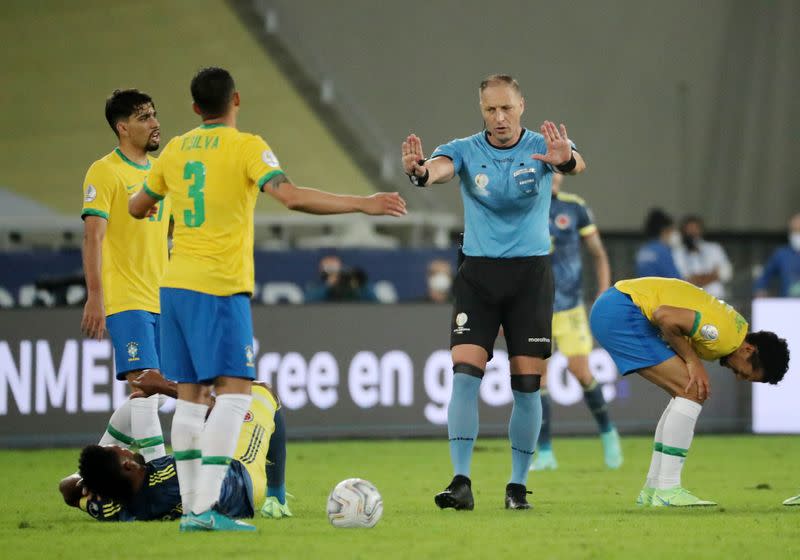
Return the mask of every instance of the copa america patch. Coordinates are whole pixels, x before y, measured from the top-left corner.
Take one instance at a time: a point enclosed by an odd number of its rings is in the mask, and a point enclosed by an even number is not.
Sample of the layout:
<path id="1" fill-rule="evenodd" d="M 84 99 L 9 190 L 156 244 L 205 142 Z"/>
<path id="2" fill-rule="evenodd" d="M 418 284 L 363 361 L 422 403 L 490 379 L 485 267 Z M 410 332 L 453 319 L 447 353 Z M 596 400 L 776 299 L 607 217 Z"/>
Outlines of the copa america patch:
<path id="1" fill-rule="evenodd" d="M 262 153 L 262 159 L 264 163 L 272 167 L 278 168 L 280 165 L 278 160 L 274 153 L 270 150 L 264 150 Z"/>
<path id="2" fill-rule="evenodd" d="M 468 321 L 468 314 L 461 312 L 456 315 L 455 320 L 457 328 L 452 331 L 456 334 L 462 334 L 471 330 L 465 326 Z"/>
<path id="3" fill-rule="evenodd" d="M 87 186 L 84 197 L 84 201 L 87 202 L 91 202 L 95 200 L 97 195 L 97 192 L 95 187 L 91 184 Z"/>
<path id="4" fill-rule="evenodd" d="M 718 330 L 715 326 L 710 324 L 706 324 L 701 327 L 700 332 L 701 337 L 705 340 L 712 341 L 717 340 L 719 335 Z"/>

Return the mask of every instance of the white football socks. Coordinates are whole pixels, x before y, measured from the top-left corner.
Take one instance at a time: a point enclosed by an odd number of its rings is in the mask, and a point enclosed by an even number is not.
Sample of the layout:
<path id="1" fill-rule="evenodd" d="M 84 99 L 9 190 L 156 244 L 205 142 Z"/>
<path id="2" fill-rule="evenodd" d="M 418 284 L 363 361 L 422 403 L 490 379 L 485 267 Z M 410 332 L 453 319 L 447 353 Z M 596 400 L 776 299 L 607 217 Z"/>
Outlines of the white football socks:
<path id="1" fill-rule="evenodd" d="M 681 472 L 693 438 L 696 421 L 702 409 L 702 405 L 691 400 L 680 397 L 675 397 L 666 414 L 661 442 L 661 461 L 655 486 L 659 489 L 666 489 L 681 486 Z"/>
<path id="2" fill-rule="evenodd" d="M 146 462 L 166 455 L 162 430 L 158 413 L 160 398 L 158 393 L 145 398 L 130 399 L 131 409 L 131 434 L 136 441 Z"/>
<path id="3" fill-rule="evenodd" d="M 131 432 L 131 400 L 126 400 L 121 406 L 114 411 L 109 421 L 107 428 L 99 442 L 100 446 L 113 445 L 117 445 L 126 449 L 131 447 L 135 442 Z"/>
<path id="4" fill-rule="evenodd" d="M 219 498 L 221 487 L 231 461 L 235 452 L 244 417 L 248 410 L 252 399 L 250 394 L 225 394 L 217 396 L 214 406 L 200 438 L 200 446 L 202 457 L 202 463 L 199 470 L 197 492 L 191 508 L 192 513 L 198 514 L 209 510 Z M 188 511 L 185 506 L 183 511 Z"/>
<path id="5" fill-rule="evenodd" d="M 199 473 L 201 464 L 200 438 L 203 430 L 208 405 L 199 404 L 184 400 L 177 400 L 172 424 L 171 437 L 181 495 L 183 512 L 190 513 L 197 494 Z"/>
<path id="6" fill-rule="evenodd" d="M 650 466 L 646 480 L 646 487 L 654 488 L 660 469 L 662 453 L 659 451 L 663 437 L 663 431 L 667 416 L 674 400 L 675 399 L 671 399 L 661 416 L 656 429 L 654 439 L 654 448 L 652 454 Z"/>

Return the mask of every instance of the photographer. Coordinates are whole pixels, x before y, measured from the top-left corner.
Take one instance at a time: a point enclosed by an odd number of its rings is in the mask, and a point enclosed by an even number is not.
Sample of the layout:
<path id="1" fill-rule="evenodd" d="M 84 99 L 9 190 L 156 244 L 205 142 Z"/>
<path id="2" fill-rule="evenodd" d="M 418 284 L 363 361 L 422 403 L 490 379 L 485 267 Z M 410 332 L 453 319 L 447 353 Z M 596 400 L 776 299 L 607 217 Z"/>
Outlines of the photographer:
<path id="1" fill-rule="evenodd" d="M 377 302 L 378 300 L 372 287 L 369 283 L 366 272 L 362 269 L 357 267 L 345 268 L 340 257 L 334 254 L 329 254 L 322 257 L 319 262 L 319 280 L 308 285 L 305 294 L 306 303 L 321 302 Z"/>

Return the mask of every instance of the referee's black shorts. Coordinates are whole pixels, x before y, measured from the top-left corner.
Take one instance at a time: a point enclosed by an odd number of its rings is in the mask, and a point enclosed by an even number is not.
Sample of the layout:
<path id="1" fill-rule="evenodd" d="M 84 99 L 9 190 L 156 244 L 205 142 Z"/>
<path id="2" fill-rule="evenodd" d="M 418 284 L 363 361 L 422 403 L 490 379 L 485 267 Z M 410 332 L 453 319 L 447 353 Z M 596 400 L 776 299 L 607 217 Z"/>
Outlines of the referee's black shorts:
<path id="1" fill-rule="evenodd" d="M 516 355 L 549 358 L 552 349 L 551 336 L 553 309 L 554 287 L 549 255 L 528 257 L 508 258 L 466 257 L 454 281 L 454 305 L 451 323 L 451 347 L 462 344 L 473 344 L 483 347 L 491 360 L 499 326 L 503 326 L 510 358 Z"/>

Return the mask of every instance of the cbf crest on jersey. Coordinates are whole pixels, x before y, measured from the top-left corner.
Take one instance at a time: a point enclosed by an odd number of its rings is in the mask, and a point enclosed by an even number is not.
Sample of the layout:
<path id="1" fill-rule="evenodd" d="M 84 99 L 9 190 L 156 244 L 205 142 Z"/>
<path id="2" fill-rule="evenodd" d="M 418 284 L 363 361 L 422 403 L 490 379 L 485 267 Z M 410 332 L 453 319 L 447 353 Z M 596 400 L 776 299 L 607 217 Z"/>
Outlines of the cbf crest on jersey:
<path id="1" fill-rule="evenodd" d="M 139 361 L 139 346 L 137 342 L 132 341 L 127 344 L 127 352 L 129 357 L 129 361 Z"/>

